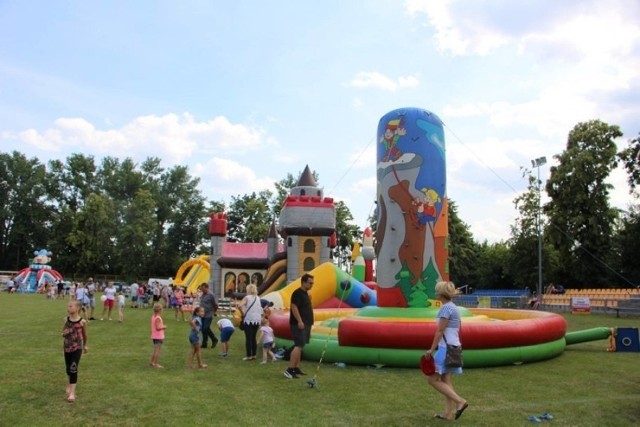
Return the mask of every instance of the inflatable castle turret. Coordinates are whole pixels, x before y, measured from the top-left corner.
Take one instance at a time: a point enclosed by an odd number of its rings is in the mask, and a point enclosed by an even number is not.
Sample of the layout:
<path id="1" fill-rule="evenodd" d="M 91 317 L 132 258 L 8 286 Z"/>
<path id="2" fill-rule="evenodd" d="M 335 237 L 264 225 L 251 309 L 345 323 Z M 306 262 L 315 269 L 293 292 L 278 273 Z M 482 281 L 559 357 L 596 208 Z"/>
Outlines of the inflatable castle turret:
<path id="1" fill-rule="evenodd" d="M 279 251 L 279 243 L 276 225 L 275 221 L 272 221 L 267 237 L 267 258 L 272 262 L 273 258 Z"/>
<path id="2" fill-rule="evenodd" d="M 227 232 L 227 215 L 224 213 L 212 213 L 210 216 L 209 233 L 211 240 L 211 249 L 210 264 L 211 272 L 209 281 L 209 285 L 215 295 L 224 295 L 221 267 L 217 261 L 223 256 L 223 247 L 226 240 Z"/>
<path id="3" fill-rule="evenodd" d="M 332 198 L 324 197 L 322 189 L 318 186 L 307 164 L 296 186 L 291 189 L 289 195 L 284 201 L 279 219 L 279 228 L 280 234 L 285 240 L 285 246 L 287 254 L 287 283 L 293 282 L 305 273 L 310 271 L 322 264 L 331 260 L 331 250 L 336 241 L 335 235 L 336 219 L 335 205 Z"/>

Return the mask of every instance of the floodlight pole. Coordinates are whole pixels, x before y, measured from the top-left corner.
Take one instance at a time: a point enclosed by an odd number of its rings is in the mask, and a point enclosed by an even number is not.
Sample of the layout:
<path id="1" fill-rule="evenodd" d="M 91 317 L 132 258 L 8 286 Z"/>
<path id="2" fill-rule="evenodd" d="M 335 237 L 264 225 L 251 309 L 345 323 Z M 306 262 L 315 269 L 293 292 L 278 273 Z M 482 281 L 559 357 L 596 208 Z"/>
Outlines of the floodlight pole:
<path id="1" fill-rule="evenodd" d="M 543 281 L 542 264 L 542 240 L 541 217 L 541 188 L 540 171 L 540 167 L 546 164 L 546 157 L 540 157 L 531 161 L 533 166 L 537 168 L 537 192 L 538 200 L 537 223 L 538 245 L 538 277 L 537 294 L 539 301 L 542 295 L 542 285 Z"/>

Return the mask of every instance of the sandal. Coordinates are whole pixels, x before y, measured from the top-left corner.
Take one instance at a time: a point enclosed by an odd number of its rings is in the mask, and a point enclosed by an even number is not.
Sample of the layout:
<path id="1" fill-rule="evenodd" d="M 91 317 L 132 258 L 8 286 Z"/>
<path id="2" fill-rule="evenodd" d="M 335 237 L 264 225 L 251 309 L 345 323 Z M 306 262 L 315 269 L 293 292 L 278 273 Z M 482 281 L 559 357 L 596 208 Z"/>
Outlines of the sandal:
<path id="1" fill-rule="evenodd" d="M 459 419 L 460 417 L 463 413 L 468 407 L 469 406 L 468 403 L 464 403 L 464 405 L 456 411 L 455 416 L 455 420 Z"/>
<path id="2" fill-rule="evenodd" d="M 445 420 L 449 421 L 450 419 L 440 414 L 435 414 L 433 417 L 434 419 Z"/>

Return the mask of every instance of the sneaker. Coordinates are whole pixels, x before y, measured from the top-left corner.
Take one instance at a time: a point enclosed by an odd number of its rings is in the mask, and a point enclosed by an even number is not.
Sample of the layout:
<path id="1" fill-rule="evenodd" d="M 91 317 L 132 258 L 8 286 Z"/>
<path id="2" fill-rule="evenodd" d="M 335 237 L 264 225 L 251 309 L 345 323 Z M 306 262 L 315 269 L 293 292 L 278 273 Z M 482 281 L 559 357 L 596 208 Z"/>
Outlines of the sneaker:
<path id="1" fill-rule="evenodd" d="M 289 379 L 293 379 L 298 378 L 298 377 L 294 369 L 292 368 L 287 368 L 283 373 L 285 377 Z"/>
<path id="2" fill-rule="evenodd" d="M 267 361 L 266 360 L 262 360 L 260 363 L 261 365 L 266 364 L 267 364 Z"/>
<path id="3" fill-rule="evenodd" d="M 297 375 L 308 375 L 302 371 L 297 367 L 296 368 L 292 368 Z"/>
<path id="4" fill-rule="evenodd" d="M 223 353 L 225 352 L 221 353 L 221 357 L 227 357 L 228 355 L 228 353 Z"/>
<path id="5" fill-rule="evenodd" d="M 245 361 L 249 361 L 254 359 L 251 357 L 243 357 L 242 360 Z"/>

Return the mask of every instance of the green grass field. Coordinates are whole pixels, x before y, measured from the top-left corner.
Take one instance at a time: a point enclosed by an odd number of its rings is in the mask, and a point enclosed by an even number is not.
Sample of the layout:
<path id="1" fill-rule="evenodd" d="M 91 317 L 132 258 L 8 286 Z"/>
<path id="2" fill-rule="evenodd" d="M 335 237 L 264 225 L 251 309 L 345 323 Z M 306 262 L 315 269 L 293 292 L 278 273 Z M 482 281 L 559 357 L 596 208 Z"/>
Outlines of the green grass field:
<path id="1" fill-rule="evenodd" d="M 304 379 L 288 380 L 282 374 L 286 361 L 260 365 L 256 362 L 243 362 L 244 336 L 240 330 L 232 337 L 230 357 L 221 359 L 218 348 L 203 350 L 208 370 L 187 369 L 188 341 L 188 323 L 174 320 L 173 312 L 167 310 L 163 316 L 168 327 L 161 359 L 165 369 L 157 370 L 147 367 L 151 347 L 149 332 L 150 309 L 126 309 L 124 324 L 113 321 L 92 321 L 89 328 L 89 353 L 83 356 L 80 366 L 76 403 L 70 404 L 65 399 L 66 380 L 60 332 L 67 302 L 47 300 L 41 295 L 9 295 L 3 292 L 0 297 L 0 426 L 115 425 L 165 425 L 188 426 L 203 425 L 266 426 L 438 426 L 449 422 L 432 419 L 433 414 L 442 411 L 442 398 L 431 389 L 418 369 L 409 369 L 321 366 L 317 378 L 319 388 L 308 388 Z M 517 426 L 534 425 L 526 417 L 550 412 L 556 419 L 543 423 L 565 426 L 640 426 L 640 353 L 607 353 L 608 341 L 603 340 L 569 346 L 562 356 L 545 362 L 516 366 L 468 370 L 453 380 L 457 390 L 471 405 L 456 425 L 474 426 Z M 639 327 L 640 319 L 598 315 L 567 315 L 570 331 L 599 327 Z M 312 376 L 316 371 L 317 363 L 305 360 L 301 366 Z"/>

